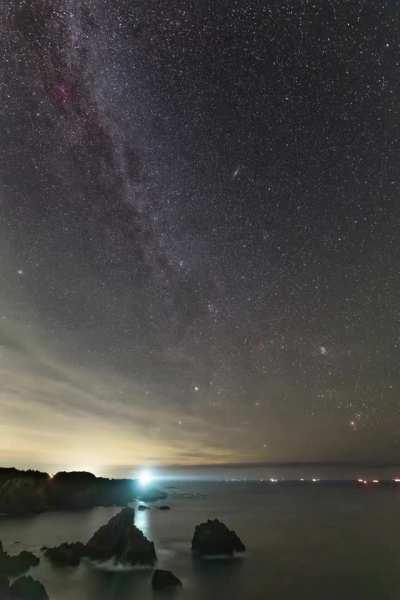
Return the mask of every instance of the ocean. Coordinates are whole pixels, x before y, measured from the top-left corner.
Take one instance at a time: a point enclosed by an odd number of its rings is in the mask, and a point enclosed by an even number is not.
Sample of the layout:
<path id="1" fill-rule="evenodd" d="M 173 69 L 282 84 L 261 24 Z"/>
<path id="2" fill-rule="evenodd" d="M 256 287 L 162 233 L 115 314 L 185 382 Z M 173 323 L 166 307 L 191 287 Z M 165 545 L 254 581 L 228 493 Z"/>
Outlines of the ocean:
<path id="1" fill-rule="evenodd" d="M 304 487 L 289 487 L 267 484 L 262 479 L 324 478 L 338 479 L 338 470 L 345 479 L 351 476 L 340 467 L 330 469 L 313 467 L 261 468 L 256 469 L 232 469 L 208 482 L 204 474 L 193 480 L 188 473 L 176 481 L 166 477 L 162 486 L 169 494 L 170 511 L 136 511 L 136 524 L 155 544 L 158 557 L 158 567 L 172 570 L 183 581 L 183 587 L 166 595 L 151 591 L 151 569 L 126 570 L 106 564 L 99 568 L 85 561 L 77 568 L 55 568 L 43 557 L 39 566 L 30 573 L 44 584 L 52 600 L 148 600 L 159 596 L 198 600 L 267 600 L 339 600 L 400 600 L 400 486 L 381 488 L 371 484 L 360 488 L 324 487 L 318 483 Z M 65 541 L 87 541 L 94 531 L 118 512 L 119 508 L 97 508 L 92 510 L 72 512 L 50 512 L 33 517 L 0 519 L 0 538 L 6 550 L 14 554 L 26 549 L 40 555 L 42 545 L 53 546 Z M 236 531 L 247 547 L 246 555 L 231 559 L 207 560 L 199 561 L 191 556 L 190 544 L 195 526 L 206 519 L 218 517 Z M 395 478 L 400 471 L 389 467 L 385 470 L 365 468 L 352 471 L 351 478 Z"/>

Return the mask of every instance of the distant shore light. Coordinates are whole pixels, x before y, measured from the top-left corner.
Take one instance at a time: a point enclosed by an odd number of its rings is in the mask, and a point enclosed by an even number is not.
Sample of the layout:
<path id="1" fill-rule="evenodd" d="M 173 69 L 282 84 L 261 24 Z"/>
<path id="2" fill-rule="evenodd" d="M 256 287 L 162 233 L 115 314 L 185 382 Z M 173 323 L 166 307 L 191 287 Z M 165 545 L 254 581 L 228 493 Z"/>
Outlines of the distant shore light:
<path id="1" fill-rule="evenodd" d="M 138 480 L 139 478 L 139 483 L 141 487 L 146 487 L 151 484 L 154 480 L 154 477 L 151 472 L 147 471 L 142 471 L 139 475 Z"/>

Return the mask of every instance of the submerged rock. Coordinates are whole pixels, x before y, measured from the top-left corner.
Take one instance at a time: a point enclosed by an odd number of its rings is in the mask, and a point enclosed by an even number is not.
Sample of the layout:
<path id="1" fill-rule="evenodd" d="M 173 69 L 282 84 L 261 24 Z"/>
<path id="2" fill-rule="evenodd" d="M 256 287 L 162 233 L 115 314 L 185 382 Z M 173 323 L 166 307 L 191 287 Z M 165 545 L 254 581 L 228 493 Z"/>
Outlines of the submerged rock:
<path id="1" fill-rule="evenodd" d="M 78 566 L 85 553 L 85 545 L 79 541 L 74 543 L 64 543 L 56 547 L 45 549 L 45 556 L 54 564 L 58 566 Z"/>
<path id="2" fill-rule="evenodd" d="M 159 510 L 164 511 L 170 510 L 171 507 L 168 505 L 161 505 L 160 507 L 159 505 Z"/>
<path id="3" fill-rule="evenodd" d="M 143 502 L 155 502 L 159 500 L 163 500 L 167 498 L 167 494 L 155 487 L 151 487 L 151 488 L 144 490 L 137 489 L 136 495 L 137 499 Z"/>
<path id="4" fill-rule="evenodd" d="M 18 579 L 11 585 L 10 590 L 11 593 L 10 598 L 17 600 L 49 600 L 49 597 L 43 585 L 38 581 L 33 579 L 33 578 L 29 576 L 27 577 L 22 577 Z"/>
<path id="5" fill-rule="evenodd" d="M 153 589 L 157 590 L 161 590 L 178 586 L 182 586 L 182 582 L 170 571 L 164 570 L 155 570 L 152 579 L 152 585 Z"/>
<path id="6" fill-rule="evenodd" d="M 108 560 L 112 558 L 119 562 L 131 565 L 139 564 L 146 565 L 150 565 L 154 563 L 156 559 L 154 544 L 148 540 L 140 530 L 133 525 L 134 515 L 134 510 L 131 508 L 125 508 L 97 531 L 88 542 L 85 549 L 85 555 L 94 560 Z"/>
<path id="7" fill-rule="evenodd" d="M 139 505 L 138 508 L 139 511 L 149 510 L 149 507 L 144 505 Z"/>
<path id="8" fill-rule="evenodd" d="M 11 556 L 3 549 L 1 542 L 0 543 L 0 576 L 13 577 L 17 576 L 25 572 L 30 568 L 39 565 L 40 559 L 30 552 L 24 551 L 17 555 Z"/>
<path id="9" fill-rule="evenodd" d="M 226 525 L 217 519 L 206 522 L 196 526 L 192 541 L 192 551 L 200 556 L 211 555 L 232 555 L 236 552 L 245 552 L 245 546 L 235 532 L 228 529 Z"/>

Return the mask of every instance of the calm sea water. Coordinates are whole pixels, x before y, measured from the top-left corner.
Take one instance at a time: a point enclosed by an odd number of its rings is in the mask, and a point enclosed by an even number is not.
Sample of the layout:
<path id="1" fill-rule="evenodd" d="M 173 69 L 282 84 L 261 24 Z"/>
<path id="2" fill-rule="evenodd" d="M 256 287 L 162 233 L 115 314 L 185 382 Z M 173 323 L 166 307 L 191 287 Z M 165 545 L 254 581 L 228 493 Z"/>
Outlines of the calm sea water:
<path id="1" fill-rule="evenodd" d="M 136 524 L 156 545 L 159 567 L 172 570 L 183 582 L 183 588 L 166 596 L 185 599 L 252 600 L 278 599 L 337 600 L 400 599 L 400 489 L 377 489 L 372 486 L 367 489 L 332 489 L 313 486 L 306 488 L 281 488 L 252 481 L 230 482 L 181 481 L 169 484 L 171 512 L 153 510 L 136 513 Z M 151 570 L 124 571 L 99 569 L 86 562 L 78 568 L 53 568 L 43 557 L 40 566 L 32 570 L 32 575 L 44 583 L 52 600 L 112 600 L 153 599 L 158 595 L 151 590 Z M 95 530 L 120 509 L 100 508 L 88 511 L 43 514 L 32 518 L 0 519 L 0 539 L 11 554 L 27 549 L 39 554 L 41 545 L 57 545 L 64 541 L 86 541 Z M 206 519 L 219 517 L 238 533 L 249 549 L 245 556 L 231 560 L 197 561 L 191 557 L 190 544 L 195 525 Z M 373 470 L 359 475 L 383 478 L 384 473 Z M 392 472 L 384 474 L 389 477 L 397 475 Z M 283 475 L 275 471 L 273 476 Z"/>

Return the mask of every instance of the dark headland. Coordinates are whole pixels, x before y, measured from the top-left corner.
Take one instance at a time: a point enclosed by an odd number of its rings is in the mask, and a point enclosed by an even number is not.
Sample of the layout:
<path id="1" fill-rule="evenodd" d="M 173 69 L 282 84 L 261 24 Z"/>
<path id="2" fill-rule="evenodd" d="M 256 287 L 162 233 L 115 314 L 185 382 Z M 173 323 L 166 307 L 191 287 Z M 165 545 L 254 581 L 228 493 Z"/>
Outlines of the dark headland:
<path id="1" fill-rule="evenodd" d="M 145 491 L 141 489 L 138 481 L 134 479 L 110 479 L 96 476 L 88 472 L 60 472 L 51 477 L 48 473 L 32 470 L 22 471 L 14 468 L 0 468 L 0 514 L 25 515 L 43 512 L 49 510 L 63 510 L 86 509 L 98 506 L 124 506 L 137 499 L 146 501 L 162 499 L 166 497 L 165 493 L 153 486 L 149 487 Z"/>

